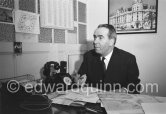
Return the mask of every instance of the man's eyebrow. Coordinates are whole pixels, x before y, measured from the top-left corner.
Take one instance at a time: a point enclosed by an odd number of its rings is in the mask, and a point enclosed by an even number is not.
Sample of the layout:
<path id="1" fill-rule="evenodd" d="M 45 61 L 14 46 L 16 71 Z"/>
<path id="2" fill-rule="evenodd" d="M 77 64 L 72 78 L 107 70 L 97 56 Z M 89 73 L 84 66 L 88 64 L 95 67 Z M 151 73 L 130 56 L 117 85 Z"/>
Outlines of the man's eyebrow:
<path id="1" fill-rule="evenodd" d="M 100 37 L 104 35 L 102 35 L 92 35 L 95 37 Z"/>

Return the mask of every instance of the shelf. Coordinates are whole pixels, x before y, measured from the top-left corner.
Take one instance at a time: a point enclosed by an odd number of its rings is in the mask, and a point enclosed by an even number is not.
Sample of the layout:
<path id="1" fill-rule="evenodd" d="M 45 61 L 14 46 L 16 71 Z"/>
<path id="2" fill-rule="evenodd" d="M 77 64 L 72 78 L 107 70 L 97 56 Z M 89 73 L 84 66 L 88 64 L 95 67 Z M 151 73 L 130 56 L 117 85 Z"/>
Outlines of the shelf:
<path id="1" fill-rule="evenodd" d="M 14 23 L 6 22 L 1 22 L 0 20 L 0 24 L 9 24 L 14 25 Z"/>
<path id="2" fill-rule="evenodd" d="M 4 7 L 0 6 L 0 9 L 11 10 L 13 10 L 13 8 Z"/>

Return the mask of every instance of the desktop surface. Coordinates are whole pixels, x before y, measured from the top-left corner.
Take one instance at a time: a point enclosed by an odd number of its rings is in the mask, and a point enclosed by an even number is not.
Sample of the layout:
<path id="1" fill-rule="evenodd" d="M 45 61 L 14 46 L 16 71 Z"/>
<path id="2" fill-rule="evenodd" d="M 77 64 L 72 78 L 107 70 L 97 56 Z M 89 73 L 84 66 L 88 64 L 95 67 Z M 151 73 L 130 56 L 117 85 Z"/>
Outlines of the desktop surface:
<path id="1" fill-rule="evenodd" d="M 102 112 L 98 112 L 91 110 L 87 110 L 86 108 L 82 107 L 67 106 L 58 104 L 51 104 L 51 105 L 48 109 L 40 110 L 34 110 L 36 111 L 30 110 L 26 110 L 19 107 L 7 107 L 2 110 L 2 114 L 106 114 L 105 110 L 103 109 L 105 108 L 100 108 L 104 111 L 101 113 Z"/>

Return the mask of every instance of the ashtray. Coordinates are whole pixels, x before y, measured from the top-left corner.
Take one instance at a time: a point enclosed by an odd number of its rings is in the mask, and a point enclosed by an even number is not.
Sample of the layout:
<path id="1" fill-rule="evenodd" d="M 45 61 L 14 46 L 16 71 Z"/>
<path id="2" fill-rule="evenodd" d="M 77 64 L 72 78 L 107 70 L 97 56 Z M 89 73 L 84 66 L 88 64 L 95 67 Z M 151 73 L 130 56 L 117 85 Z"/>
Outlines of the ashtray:
<path id="1" fill-rule="evenodd" d="M 50 99 L 47 98 L 49 97 L 42 95 L 34 95 L 27 97 L 20 105 L 21 108 L 25 110 L 37 111 L 49 109 L 51 105 L 51 103 L 52 103 Z"/>

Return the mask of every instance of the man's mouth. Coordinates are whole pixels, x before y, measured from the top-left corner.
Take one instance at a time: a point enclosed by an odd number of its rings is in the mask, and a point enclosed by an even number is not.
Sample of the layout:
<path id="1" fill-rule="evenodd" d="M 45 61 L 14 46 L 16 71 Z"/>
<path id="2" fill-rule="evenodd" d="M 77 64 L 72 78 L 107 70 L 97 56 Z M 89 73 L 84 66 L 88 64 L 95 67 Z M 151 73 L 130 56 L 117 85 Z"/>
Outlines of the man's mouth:
<path id="1" fill-rule="evenodd" d="M 101 48 L 99 47 L 95 47 L 96 50 L 99 50 Z"/>
<path id="2" fill-rule="evenodd" d="M 94 45 L 94 49 L 96 50 L 99 50 L 100 48 L 100 46 L 98 45 Z"/>

